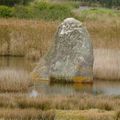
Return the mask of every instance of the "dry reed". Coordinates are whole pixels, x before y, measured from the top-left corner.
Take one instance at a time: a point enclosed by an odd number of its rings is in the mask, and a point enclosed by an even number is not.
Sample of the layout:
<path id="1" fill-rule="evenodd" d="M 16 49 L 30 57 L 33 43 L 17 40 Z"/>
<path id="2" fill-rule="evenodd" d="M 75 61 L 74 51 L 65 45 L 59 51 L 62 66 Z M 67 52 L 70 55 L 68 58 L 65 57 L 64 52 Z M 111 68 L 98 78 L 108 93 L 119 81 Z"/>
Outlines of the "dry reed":
<path id="1" fill-rule="evenodd" d="M 5 120 L 54 120 L 55 116 L 55 115 L 54 111 L 44 111 L 32 109 L 23 109 L 25 110 L 17 109 L 0 109 L 0 119 Z"/>
<path id="2" fill-rule="evenodd" d="M 55 113 L 58 113 L 56 114 L 56 118 L 58 118 L 58 120 L 60 119 L 65 120 L 115 120 L 115 112 L 113 111 L 104 111 L 96 109 L 93 109 L 89 110 L 81 110 L 83 111 L 79 110 L 80 111 L 76 110 L 65 110 L 63 111 L 59 110 Z"/>
<path id="3" fill-rule="evenodd" d="M 95 96 L 93 96 L 89 94 L 80 94 L 67 96 L 61 95 L 51 96 L 43 95 L 36 97 L 31 97 L 28 95 L 8 94 L 4 94 L 6 95 L 0 95 L 0 108 L 13 108 L 30 109 L 32 108 L 42 110 L 58 109 L 59 110 L 82 110 L 97 109 L 109 111 L 115 111 L 119 110 L 120 106 L 120 97 L 106 96 L 101 95 Z"/>
<path id="4" fill-rule="evenodd" d="M 9 19 L 0 19 L 0 38 L 1 36 L 0 43 L 0 54 L 3 55 L 7 54 L 8 51 L 7 50 L 8 44 L 7 46 L 7 41 L 10 40 L 10 54 L 13 55 L 25 55 L 29 57 L 40 57 L 48 50 L 50 46 L 59 22 L 52 22 L 44 21 L 40 20 L 40 21 L 33 20 L 29 20 Z M 98 20 L 89 20 L 84 22 L 87 28 L 90 33 L 93 43 L 94 48 L 111 48 L 109 49 L 118 48 L 119 50 L 120 46 L 120 33 L 119 35 L 120 28 L 120 20 L 119 16 L 118 18 L 106 18 L 104 21 L 102 18 Z"/>
<path id="5" fill-rule="evenodd" d="M 0 92 L 21 92 L 26 91 L 28 90 L 30 85 L 31 85 L 31 81 L 29 76 L 27 72 L 19 70 L 17 71 L 13 69 L 0 69 Z"/>
<path id="6" fill-rule="evenodd" d="M 99 79 L 104 80 L 104 79 L 111 80 L 120 80 L 120 50 L 118 49 L 95 49 L 94 52 L 95 59 L 94 64 L 94 77 L 95 79 Z"/>
<path id="7" fill-rule="evenodd" d="M 35 97 L 29 97 L 28 95 L 20 94 L 1 94 L 0 97 L 0 118 L 2 118 L 5 120 L 13 119 L 20 120 L 32 119 L 49 120 L 55 120 L 53 119 L 60 120 L 65 120 L 69 119 L 74 120 L 80 119 L 81 120 L 119 120 L 120 118 L 119 114 L 120 102 L 120 97 L 97 95 L 99 96 L 93 96 L 89 94 L 81 94 L 66 96 L 46 96 L 46 95 Z M 44 111 L 41 110 L 46 110 Z"/>
<path id="8" fill-rule="evenodd" d="M 50 22 L 40 21 L 24 20 L 4 19 L 0 19 L 0 55 L 4 55 L 8 54 L 8 46 L 9 48 L 9 54 L 12 55 L 18 55 L 25 56 L 28 58 L 36 59 L 42 56 L 48 49 L 51 44 L 51 42 L 53 38 L 54 34 L 56 30 L 57 24 L 57 22 Z"/>
<path id="9" fill-rule="evenodd" d="M 53 38 L 59 22 L 37 21 L 29 20 L 9 19 L 0 19 L 0 55 L 5 55 L 9 53 L 11 55 L 21 55 L 31 59 L 38 59 L 42 57 L 48 50 L 52 43 Z M 120 79 L 120 72 L 119 74 L 120 68 L 119 56 L 120 42 L 120 33 L 119 35 L 120 27 L 120 22 L 119 17 L 111 17 L 113 18 L 107 17 L 99 17 L 99 19 L 95 20 L 86 20 L 84 23 L 88 29 L 90 33 L 95 51 L 94 53 L 95 57 L 94 70 L 94 76 L 95 78 L 111 80 L 109 79 L 116 79 L 116 80 Z M 8 46 L 9 42 L 11 44 Z"/>
<path id="10" fill-rule="evenodd" d="M 94 48 L 96 49 L 100 48 L 109 49 L 107 48 L 112 49 L 120 49 L 120 33 L 119 35 L 120 28 L 120 17 L 115 18 L 107 17 L 103 17 L 99 16 L 102 17 L 96 20 L 89 20 L 84 22 L 84 24 L 85 24 L 87 28 L 90 33 L 92 39 L 93 45 Z"/>

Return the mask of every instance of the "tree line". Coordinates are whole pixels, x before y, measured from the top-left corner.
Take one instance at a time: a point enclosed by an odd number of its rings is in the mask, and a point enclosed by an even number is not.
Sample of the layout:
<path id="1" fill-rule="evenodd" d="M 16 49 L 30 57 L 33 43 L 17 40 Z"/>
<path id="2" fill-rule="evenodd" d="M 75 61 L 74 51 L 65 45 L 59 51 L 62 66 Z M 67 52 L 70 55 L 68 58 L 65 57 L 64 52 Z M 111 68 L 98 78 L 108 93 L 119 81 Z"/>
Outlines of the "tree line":
<path id="1" fill-rule="evenodd" d="M 95 3 L 105 7 L 119 7 L 120 9 L 120 0 L 71 0 L 74 1 L 79 1 L 84 3 L 88 3 L 90 5 Z"/>
<path id="2" fill-rule="evenodd" d="M 0 5 L 15 6 L 16 4 L 20 4 L 24 5 L 28 3 L 29 2 L 34 1 L 32 0 L 0 0 Z"/>
<path id="3" fill-rule="evenodd" d="M 120 0 L 68 0 L 71 1 L 79 1 L 84 3 L 88 3 L 86 4 L 90 5 L 95 3 L 101 5 L 105 7 L 119 7 L 120 9 Z M 0 5 L 14 6 L 17 4 L 21 4 L 24 5 L 32 1 L 35 1 L 33 0 L 0 0 Z"/>

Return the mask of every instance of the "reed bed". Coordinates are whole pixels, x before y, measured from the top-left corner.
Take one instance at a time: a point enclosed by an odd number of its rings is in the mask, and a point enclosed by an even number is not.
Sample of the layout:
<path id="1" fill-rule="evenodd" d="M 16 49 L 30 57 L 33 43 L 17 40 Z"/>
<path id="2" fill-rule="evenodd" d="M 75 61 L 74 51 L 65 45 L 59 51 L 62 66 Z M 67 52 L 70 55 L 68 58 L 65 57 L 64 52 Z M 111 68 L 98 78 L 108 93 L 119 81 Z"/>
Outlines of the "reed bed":
<path id="1" fill-rule="evenodd" d="M 31 109 L 46 110 L 56 109 L 59 110 L 85 110 L 96 109 L 110 111 L 118 111 L 120 107 L 120 97 L 118 96 L 109 96 L 99 95 L 95 96 L 88 94 L 79 94 L 66 96 L 62 95 L 49 96 L 45 95 L 41 95 L 36 97 L 32 97 L 28 95 L 10 94 L 1 94 L 0 97 L 0 108 L 12 108 L 17 109 L 15 108 L 24 109 Z"/>
<path id="2" fill-rule="evenodd" d="M 96 109 L 93 109 L 89 110 L 84 110 L 80 111 L 74 110 L 68 110 L 70 111 L 66 110 L 62 111 L 58 110 L 56 116 L 57 119 L 58 117 L 58 120 L 60 119 L 65 120 L 114 120 L 118 117 L 116 117 L 116 112 L 112 111 L 103 111 Z"/>
<path id="3" fill-rule="evenodd" d="M 57 30 L 58 24 L 61 22 L 55 21 L 57 22 L 46 21 L 38 20 L 40 21 L 34 20 L 35 21 L 31 20 L 9 19 L 0 19 L 0 55 L 13 55 L 20 56 L 18 55 L 24 56 L 29 59 L 35 59 L 39 60 L 49 49 L 52 43 L 53 43 L 55 32 Z M 120 52 L 119 54 L 120 46 L 120 33 L 119 35 L 120 27 L 120 19 L 117 15 L 117 17 L 101 17 L 101 19 L 99 15 L 99 19 L 94 20 L 90 20 L 90 19 L 83 21 L 86 26 L 91 36 L 93 44 L 94 50 L 95 63 L 94 64 L 94 78 L 112 80 L 119 80 L 120 78 L 120 64 L 119 60 Z"/>
<path id="4" fill-rule="evenodd" d="M 94 62 L 94 77 L 95 79 L 108 80 L 120 80 L 120 50 L 118 49 L 95 49 L 94 52 L 95 59 Z"/>
<path id="5" fill-rule="evenodd" d="M 4 69 L 0 69 L 0 92 L 21 92 L 28 91 L 30 86 L 32 83 L 30 79 L 29 75 L 26 71 L 18 70 L 10 69 L 6 69 L 2 68 Z"/>
<path id="6" fill-rule="evenodd" d="M 12 55 L 21 56 L 25 56 L 28 58 L 34 59 L 38 59 L 45 54 L 45 52 L 49 49 L 49 45 L 50 46 L 56 30 L 57 26 L 57 22 L 48 22 L 44 21 L 28 20 L 8 19 L 0 19 L 0 55 Z"/>
<path id="7" fill-rule="evenodd" d="M 23 109 L 25 110 L 17 109 L 0 109 L 0 119 L 3 120 L 54 120 L 55 119 L 55 115 L 54 111 L 48 110 L 50 111 L 44 111 L 32 109 Z"/>
<path id="8" fill-rule="evenodd" d="M 118 96 L 107 96 L 99 95 L 95 96 L 88 94 L 79 94 L 67 96 L 55 95 L 57 96 L 51 96 L 41 95 L 36 97 L 32 97 L 28 95 L 24 94 L 9 94 L 5 93 L 7 94 L 0 94 L 0 119 L 8 120 L 12 119 L 19 120 L 29 120 L 33 119 L 38 120 L 70 120 L 68 119 L 75 120 L 119 120 L 120 118 L 120 114 L 119 110 L 120 106 L 120 97 Z"/>
<path id="9" fill-rule="evenodd" d="M 52 111 L 54 110 L 44 111 L 32 109 L 0 109 L 0 119 L 3 120 L 119 120 L 119 118 L 118 118 L 116 113 L 118 112 L 112 111 L 102 111 L 97 109 L 85 110 L 56 110 Z"/>
<path id="10" fill-rule="evenodd" d="M 32 59 L 33 56 L 33 60 L 35 57 L 39 58 L 44 55 L 51 45 L 54 38 L 54 36 L 60 22 L 54 21 L 54 22 L 39 20 L 40 21 L 34 20 L 29 20 L 11 19 L 0 19 L 0 55 L 5 55 L 9 53 L 11 55 L 22 55 Z M 116 48 L 120 49 L 120 33 L 119 35 L 120 27 L 120 18 L 118 17 L 113 18 L 115 17 L 109 18 L 104 17 L 96 20 L 85 20 L 84 23 L 90 33 L 92 39 L 93 45 L 93 46 L 95 49 L 100 48 L 105 48 L 116 49 Z"/>
<path id="11" fill-rule="evenodd" d="M 95 20 L 86 20 L 84 23 L 88 30 L 92 39 L 94 49 L 102 48 L 106 49 L 110 48 L 108 49 L 120 49 L 120 33 L 119 35 L 120 27 L 120 17 L 112 17 L 100 16 L 99 14 L 99 18 Z"/>
<path id="12" fill-rule="evenodd" d="M 34 97 L 30 97 L 29 95 L 21 94 L 0 94 L 0 119 L 9 120 L 13 119 L 16 120 L 33 120 L 31 119 L 40 120 L 70 120 L 68 119 L 75 120 L 119 120 L 120 118 L 120 114 L 119 110 L 120 106 L 120 97 L 118 96 L 102 96 L 104 95 L 93 96 L 89 94 L 81 94 L 66 96 L 58 96 L 60 95 L 54 96 L 46 96 L 46 95 Z"/>

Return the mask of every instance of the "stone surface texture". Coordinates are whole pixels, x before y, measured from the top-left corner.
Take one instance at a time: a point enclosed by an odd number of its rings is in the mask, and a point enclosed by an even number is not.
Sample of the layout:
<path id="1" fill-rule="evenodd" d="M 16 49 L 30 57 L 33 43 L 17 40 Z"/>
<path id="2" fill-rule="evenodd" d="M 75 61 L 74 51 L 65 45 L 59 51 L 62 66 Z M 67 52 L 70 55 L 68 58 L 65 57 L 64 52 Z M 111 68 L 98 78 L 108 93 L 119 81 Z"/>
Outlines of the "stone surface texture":
<path id="1" fill-rule="evenodd" d="M 62 78 L 61 80 L 65 79 L 67 81 L 71 80 L 75 82 L 92 82 L 93 78 L 93 60 L 94 62 L 93 53 L 93 49 L 92 45 L 88 32 L 81 22 L 73 18 L 68 18 L 63 21 L 63 22 L 58 28 L 58 30 L 55 36 L 55 40 L 54 43 L 49 51 L 40 61 L 37 67 L 34 69 L 33 74 L 35 76 L 42 80 L 50 80 L 50 78 L 58 79 Z"/>

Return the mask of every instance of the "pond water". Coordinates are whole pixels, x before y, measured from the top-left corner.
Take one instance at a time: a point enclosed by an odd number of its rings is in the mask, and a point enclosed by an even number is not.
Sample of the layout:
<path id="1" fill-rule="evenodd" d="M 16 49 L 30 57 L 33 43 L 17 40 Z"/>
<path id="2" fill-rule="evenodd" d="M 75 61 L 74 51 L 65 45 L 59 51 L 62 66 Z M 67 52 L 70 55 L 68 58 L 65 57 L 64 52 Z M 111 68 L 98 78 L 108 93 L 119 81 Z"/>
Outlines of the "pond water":
<path id="1" fill-rule="evenodd" d="M 97 94 L 114 95 L 120 95 L 120 81 L 110 81 L 94 80 L 94 83 L 92 85 L 86 84 L 66 84 L 51 84 L 48 82 L 40 81 L 36 83 L 34 83 L 34 86 L 30 88 L 30 93 L 37 94 L 46 94 L 50 95 L 59 94 L 67 95 L 70 94 L 85 93 L 90 93 L 95 95 Z M 19 73 L 20 70 L 25 71 L 26 74 L 30 74 L 30 73 L 34 67 L 35 66 L 35 62 L 34 61 L 26 60 L 25 58 L 19 57 L 0 57 L 0 70 L 7 69 L 13 69 Z"/>

